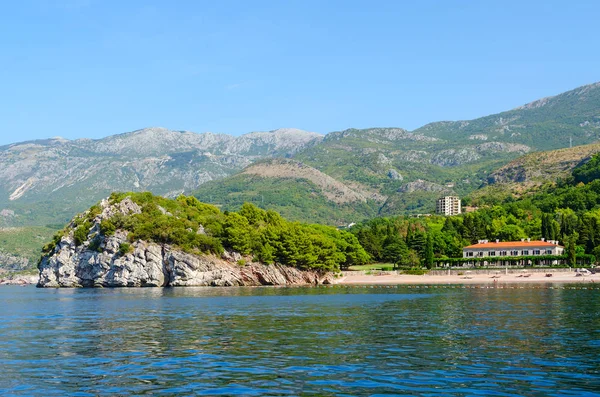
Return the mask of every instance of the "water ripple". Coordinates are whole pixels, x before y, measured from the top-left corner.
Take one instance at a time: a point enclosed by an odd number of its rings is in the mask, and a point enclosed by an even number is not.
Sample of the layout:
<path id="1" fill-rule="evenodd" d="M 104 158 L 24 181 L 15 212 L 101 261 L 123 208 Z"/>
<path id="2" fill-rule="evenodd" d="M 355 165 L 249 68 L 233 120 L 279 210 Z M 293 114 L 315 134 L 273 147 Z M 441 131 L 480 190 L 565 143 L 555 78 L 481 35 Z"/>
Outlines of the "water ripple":
<path id="1" fill-rule="evenodd" d="M 587 396 L 600 395 L 600 290 L 421 288 L 206 288 L 90 290 L 39 290 L 32 288 L 0 287 L 0 360 L 2 371 L 0 394 L 10 396 L 65 396 L 157 395 L 161 396 L 216 395 L 278 396 L 295 395 L 342 396 L 414 395 Z"/>

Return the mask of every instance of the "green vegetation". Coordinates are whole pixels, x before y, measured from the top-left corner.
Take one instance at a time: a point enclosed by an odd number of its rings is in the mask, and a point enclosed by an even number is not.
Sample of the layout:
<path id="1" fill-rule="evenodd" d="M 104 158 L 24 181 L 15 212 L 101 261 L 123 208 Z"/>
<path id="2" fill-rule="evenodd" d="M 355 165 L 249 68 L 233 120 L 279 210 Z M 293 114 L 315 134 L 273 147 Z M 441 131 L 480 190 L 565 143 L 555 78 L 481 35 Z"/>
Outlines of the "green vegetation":
<path id="1" fill-rule="evenodd" d="M 530 147 L 530 154 L 498 176 L 497 181 L 510 182 L 517 186 L 519 195 L 533 195 L 529 186 L 515 182 L 523 179 L 540 184 L 554 181 L 557 175 L 563 177 L 585 150 L 577 147 L 558 153 L 539 153 L 535 151 L 569 146 L 569 137 L 575 146 L 598 141 L 600 135 L 598 110 L 600 102 L 600 84 L 592 84 L 526 106 L 475 120 L 431 123 L 411 132 L 396 128 L 349 129 L 332 133 L 292 155 L 293 160 L 309 165 L 351 188 L 365 193 L 368 202 L 338 205 L 324 197 L 316 186 L 307 180 L 274 177 L 262 178 L 241 174 L 201 186 L 195 195 L 202 201 L 220 205 L 222 210 L 235 211 L 246 201 L 266 210 L 274 210 L 290 220 L 324 223 L 337 226 L 381 216 L 433 212 L 435 200 L 445 188 L 461 196 L 469 194 L 474 205 L 483 200 L 485 206 L 506 206 L 512 196 L 506 187 L 490 186 L 471 195 L 499 167 L 514 159 Z M 34 173 L 41 183 L 16 201 L 9 198 L 15 187 L 8 188 L 26 176 L 17 175 L 0 186 L 0 207 L 15 214 L 0 217 L 0 227 L 26 227 L 33 235 L 26 237 L 25 256 L 30 257 L 38 225 L 54 225 L 47 228 L 57 230 L 77 213 L 114 190 L 131 188 L 134 174 L 144 171 L 129 163 L 132 158 L 147 159 L 147 153 L 135 150 L 136 145 L 116 145 L 127 152 L 94 151 L 89 145 L 72 142 L 67 145 L 69 160 L 81 165 L 75 175 L 61 165 L 67 160 L 60 154 L 54 161 L 39 154 L 48 151 L 47 142 L 39 142 L 41 152 L 31 151 L 31 157 L 13 158 L 7 153 L 7 167 L 14 161 L 33 161 L 45 157 L 53 167 L 37 167 L 38 170 L 64 170 L 65 173 Z M 274 151 L 269 145 L 253 143 L 249 152 L 226 153 L 218 147 L 211 148 L 211 156 L 187 146 L 178 152 L 171 147 L 154 151 L 151 156 L 157 158 L 167 154 L 169 158 L 143 186 L 157 193 L 177 191 L 196 182 L 198 170 L 214 178 L 240 171 L 240 165 L 273 155 L 280 158 L 287 155 L 289 148 Z M 581 170 L 573 174 L 574 181 L 590 185 L 599 175 Z M 406 184 L 421 179 L 434 183 L 434 189 L 407 191 Z M 510 227 L 505 228 L 505 236 L 528 232 L 526 225 L 512 223 L 508 217 Z M 554 217 L 558 208 L 570 208 L 560 203 L 556 208 L 537 207 L 543 212 Z M 9 241 L 8 246 L 0 245 L 0 250 L 20 255 L 25 251 L 12 249 Z M 55 190 L 54 178 L 67 182 L 71 178 L 74 183 L 61 183 L 62 188 Z M 102 226 L 105 234 L 111 234 L 113 225 Z M 584 204 L 572 210 L 581 217 Z M 110 141 L 131 138 L 124 136 L 106 138 Z M 578 245 L 587 236 L 580 234 Z"/>
<path id="2" fill-rule="evenodd" d="M 133 246 L 128 243 L 121 243 L 119 247 L 119 254 L 122 256 L 129 254 L 129 253 L 133 252 Z"/>
<path id="3" fill-rule="evenodd" d="M 465 139 L 474 134 L 484 134 L 491 138 L 500 137 L 502 141 L 513 142 L 528 145 L 540 150 L 547 150 L 568 146 L 570 136 L 574 145 L 580 145 L 598 140 L 598 109 L 600 102 L 600 86 L 596 84 L 580 87 L 553 97 L 541 99 L 531 106 L 526 106 L 469 121 L 445 122 L 431 123 L 414 131 L 444 139 Z"/>
<path id="4" fill-rule="evenodd" d="M 347 269 L 353 271 L 370 271 L 374 270 L 385 271 L 389 271 L 394 270 L 394 264 L 388 263 L 368 263 L 370 264 L 361 265 L 357 265 L 351 266 Z"/>
<path id="5" fill-rule="evenodd" d="M 357 202 L 349 204 L 336 204 L 322 196 L 318 187 L 306 179 L 276 178 L 268 178 L 244 174 L 240 174 L 224 180 L 208 182 L 193 193 L 200 201 L 218 203 L 223 210 L 232 211 L 238 210 L 245 203 L 251 203 L 260 208 L 272 210 L 277 212 L 287 219 L 312 223 L 324 223 L 334 225 L 346 225 L 353 221 L 368 219 L 377 215 L 379 205 L 371 200 L 365 203 Z"/>
<path id="6" fill-rule="evenodd" d="M 77 227 L 74 232 L 74 238 L 76 246 L 78 246 L 82 244 L 86 241 L 88 233 L 92 225 L 91 222 L 90 222 L 86 220 L 85 222 Z"/>
<path id="7" fill-rule="evenodd" d="M 0 263 L 0 265 L 5 265 L 9 268 L 21 268 L 23 267 L 34 268 L 40 253 L 40 249 L 46 241 L 50 240 L 56 229 L 45 227 L 22 227 L 20 228 L 8 228 L 0 229 L 0 256 L 7 255 L 5 256 L 13 257 L 20 263 Z"/>
<path id="8" fill-rule="evenodd" d="M 403 217 L 374 219 L 355 226 L 351 230 L 369 254 L 376 260 L 390 261 L 400 266 L 417 265 L 422 264 L 429 268 L 435 263 L 455 263 L 485 261 L 489 258 L 478 258 L 461 259 L 462 247 L 484 240 L 516 241 L 524 238 L 558 240 L 566 246 L 565 256 L 503 258 L 506 262 L 523 263 L 559 260 L 569 265 L 588 264 L 600 257 L 600 178 L 600 153 L 587 163 L 576 168 L 571 176 L 554 185 L 545 185 L 536 192 L 516 200 L 510 195 L 502 196 L 500 201 L 497 196 L 478 196 L 477 203 L 481 208 L 476 212 L 448 218 L 432 217 L 414 219 Z"/>
<path id="9" fill-rule="evenodd" d="M 600 101 L 600 86 L 596 84 L 577 89 L 551 98 L 545 98 L 540 103 L 469 121 L 443 122 L 429 124 L 412 132 L 391 128 L 351 129 L 329 133 L 323 141 L 294 154 L 293 159 L 315 168 L 349 187 L 377 193 L 382 200 L 348 206 L 338 206 L 324 198 L 309 182 L 272 177 L 262 178 L 241 174 L 202 186 L 195 195 L 203 201 L 212 202 L 230 210 L 239 208 L 243 202 L 249 202 L 266 209 L 274 209 L 290 219 L 339 225 L 360 221 L 375 216 L 393 216 L 401 214 L 428 213 L 434 211 L 434 201 L 444 190 L 463 196 L 477 190 L 496 169 L 529 150 L 534 151 L 563 148 L 569 145 L 569 137 L 576 146 L 597 141 L 600 136 L 598 112 Z M 531 171 L 527 178 L 544 181 L 563 175 L 565 161 L 561 160 L 553 163 L 551 159 L 541 159 L 537 152 L 524 157 L 526 164 L 506 172 L 503 179 L 511 179 L 510 172 L 521 170 Z M 437 184 L 437 189 L 409 191 L 402 190 L 405 185 L 420 179 Z M 559 156 L 578 157 L 567 150 Z M 553 157 L 555 152 L 544 156 Z"/>
<path id="10" fill-rule="evenodd" d="M 110 196 L 110 204 L 118 204 L 128 197 L 142 208 L 140 214 L 123 215 L 119 212 L 100 223 L 100 232 L 106 235 L 114 234 L 119 229 L 128 231 L 129 243 L 120 244 L 119 253 L 125 255 L 133 250 L 130 243 L 141 240 L 176 246 L 187 252 L 197 254 L 221 254 L 227 248 L 264 263 L 279 263 L 307 270 L 332 271 L 366 263 L 369 257 L 353 234 L 329 226 L 304 224 L 287 221 L 274 211 L 264 211 L 249 203 L 244 204 L 238 212 L 221 212 L 217 207 L 202 203 L 193 197 L 181 196 L 174 200 L 164 198 L 147 193 L 116 193 Z M 97 236 L 89 236 L 92 220 L 98 212 L 93 209 L 77 217 L 72 224 L 73 235 L 77 245 L 83 244 L 87 239 L 91 239 L 90 248 Z M 47 248 L 47 253 L 69 229 L 57 234 Z M 237 262 L 241 266 L 246 265 L 246 258 Z"/>

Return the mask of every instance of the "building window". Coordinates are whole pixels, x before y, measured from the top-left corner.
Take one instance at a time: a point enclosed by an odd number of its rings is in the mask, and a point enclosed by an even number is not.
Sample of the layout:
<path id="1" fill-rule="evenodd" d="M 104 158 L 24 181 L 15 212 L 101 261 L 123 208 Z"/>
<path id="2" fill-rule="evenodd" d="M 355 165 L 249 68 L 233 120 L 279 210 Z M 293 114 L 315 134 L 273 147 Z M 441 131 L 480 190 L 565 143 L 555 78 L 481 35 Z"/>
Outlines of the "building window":
<path id="1" fill-rule="evenodd" d="M 519 256 L 519 252 L 514 250 L 512 251 L 510 251 L 510 255 L 513 256 Z"/>
<path id="2" fill-rule="evenodd" d="M 467 257 L 473 257 L 473 254 L 475 253 L 471 252 L 467 252 Z"/>
<path id="3" fill-rule="evenodd" d="M 547 249 L 549 250 L 546 250 L 546 254 L 548 255 L 552 255 L 553 253 L 551 249 Z"/>
<path id="4" fill-rule="evenodd" d="M 489 254 L 489 256 L 496 256 L 496 252 L 494 251 L 490 251 Z"/>
<path id="5" fill-rule="evenodd" d="M 541 251 L 539 250 L 534 250 L 533 253 L 535 255 L 540 255 L 541 253 Z"/>
<path id="6" fill-rule="evenodd" d="M 500 254 L 502 256 L 507 256 L 508 254 L 508 252 L 506 251 L 501 251 Z"/>
<path id="7" fill-rule="evenodd" d="M 529 250 L 523 250 L 522 253 L 522 255 L 529 255 Z"/>

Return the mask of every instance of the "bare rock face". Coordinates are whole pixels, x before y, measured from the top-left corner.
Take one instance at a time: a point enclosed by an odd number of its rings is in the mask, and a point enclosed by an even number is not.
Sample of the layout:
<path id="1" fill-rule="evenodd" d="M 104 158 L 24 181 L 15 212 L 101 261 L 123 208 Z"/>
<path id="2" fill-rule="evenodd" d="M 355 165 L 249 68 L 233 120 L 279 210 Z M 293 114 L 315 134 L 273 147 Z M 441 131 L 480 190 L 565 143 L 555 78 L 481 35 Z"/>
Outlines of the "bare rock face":
<path id="1" fill-rule="evenodd" d="M 124 214 L 140 213 L 139 206 L 129 199 L 124 199 L 120 204 L 110 206 L 106 200 L 101 203 L 103 209 L 90 228 L 87 241 L 77 247 L 72 235 L 64 236 L 51 254 L 44 257 L 39 265 L 39 276 L 38 287 L 156 287 L 179 286 L 249 286 L 272 285 L 301 285 L 331 282 L 333 276 L 312 271 L 305 271 L 277 264 L 269 265 L 259 263 L 237 264 L 242 257 L 239 253 L 227 252 L 221 257 L 210 255 L 193 255 L 179 250 L 174 247 L 141 241 L 132 242 L 128 253 L 123 254 L 121 248 L 128 240 L 128 232 L 118 231 L 112 236 L 98 236 L 98 224 L 104 219 L 119 211 Z M 100 244 L 90 245 L 92 241 L 101 237 Z"/>
<path id="2" fill-rule="evenodd" d="M 387 175 L 390 179 L 395 180 L 403 180 L 403 177 L 397 170 L 393 169 L 389 169 Z"/>
<path id="3" fill-rule="evenodd" d="M 331 282 L 330 276 L 276 264 L 268 265 L 253 263 L 241 266 L 212 255 L 193 255 L 165 246 L 150 244 L 140 241 L 133 244 L 134 251 L 122 256 L 118 251 L 120 238 L 112 236 L 105 241 L 106 250 L 102 252 L 90 251 L 85 246 L 76 247 L 69 237 L 63 239 L 53 255 L 44 259 L 40 265 L 40 274 L 37 287 L 155 287 L 178 286 L 249 286 L 272 285 L 297 285 L 318 284 L 324 281 Z"/>

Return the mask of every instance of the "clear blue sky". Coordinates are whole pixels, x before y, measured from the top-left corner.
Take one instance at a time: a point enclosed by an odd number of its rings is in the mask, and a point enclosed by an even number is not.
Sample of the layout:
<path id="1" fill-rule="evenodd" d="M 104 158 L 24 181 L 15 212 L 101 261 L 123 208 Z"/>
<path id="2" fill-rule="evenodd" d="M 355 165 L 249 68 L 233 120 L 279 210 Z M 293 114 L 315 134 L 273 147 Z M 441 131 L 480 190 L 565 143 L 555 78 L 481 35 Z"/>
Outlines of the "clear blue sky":
<path id="1" fill-rule="evenodd" d="M 237 135 L 252 131 L 292 127 L 324 133 L 354 127 L 394 126 L 413 129 L 432 121 L 469 119 L 513 108 L 524 103 L 600 80 L 600 54 L 598 50 L 600 1 L 378 1 L 275 0 L 203 1 L 22 0 L 2 2 L 0 15 L 0 144 L 59 135 L 68 138 L 97 138 L 150 126 L 199 132 L 211 131 Z"/>

